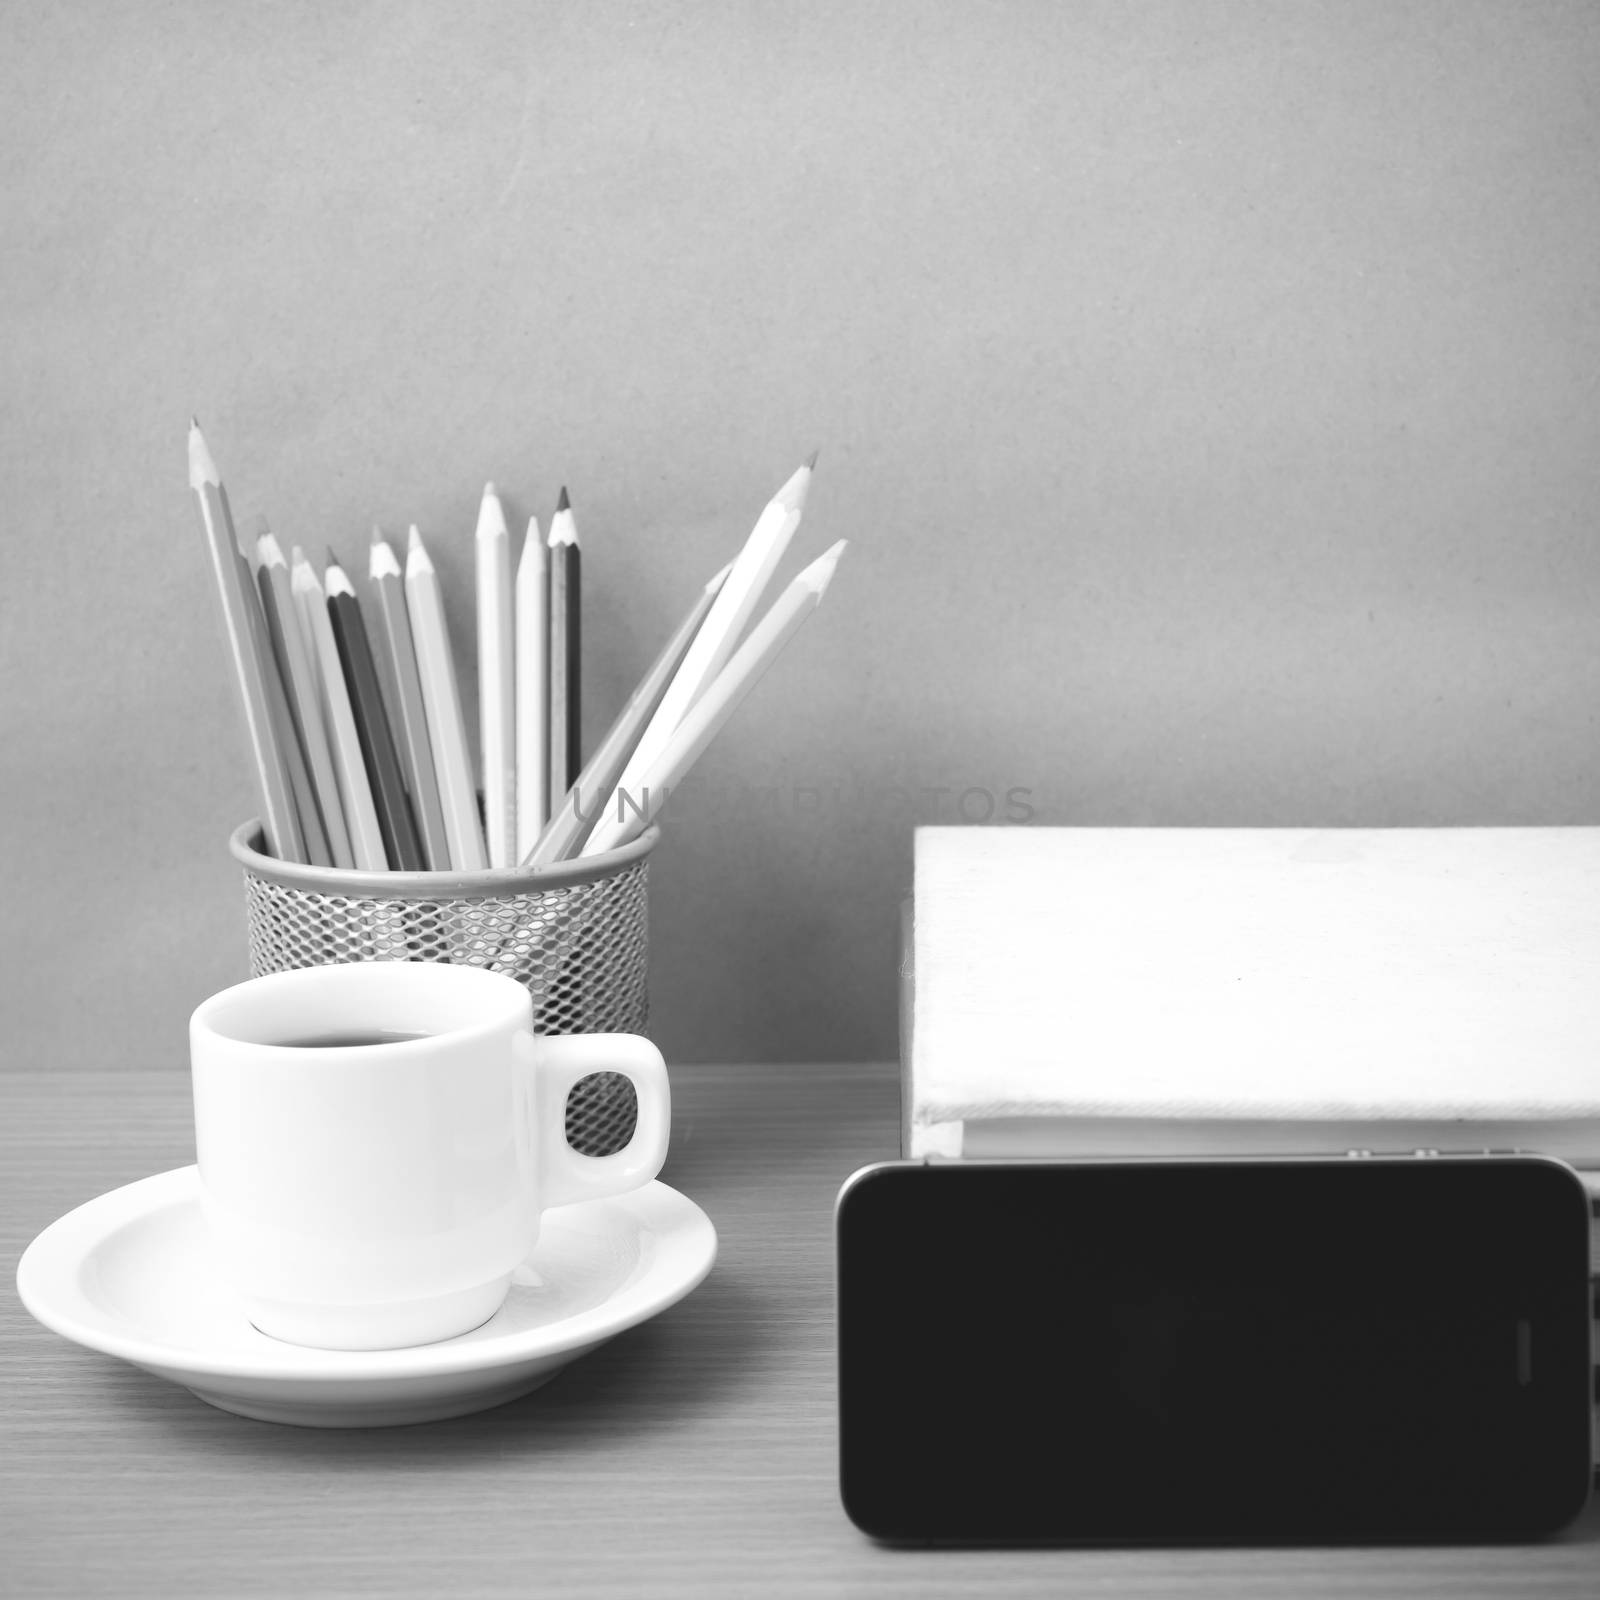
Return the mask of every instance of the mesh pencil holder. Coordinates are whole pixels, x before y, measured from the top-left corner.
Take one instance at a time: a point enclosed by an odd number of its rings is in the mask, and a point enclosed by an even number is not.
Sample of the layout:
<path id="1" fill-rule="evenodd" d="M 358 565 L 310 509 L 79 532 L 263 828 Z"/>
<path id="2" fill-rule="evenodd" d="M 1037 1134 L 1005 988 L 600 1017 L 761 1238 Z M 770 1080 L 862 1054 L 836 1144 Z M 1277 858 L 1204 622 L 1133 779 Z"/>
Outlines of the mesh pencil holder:
<path id="1" fill-rule="evenodd" d="M 629 845 L 588 858 L 537 869 L 510 868 L 473 872 L 361 872 L 284 862 L 265 854 L 261 827 L 253 820 L 234 831 L 229 846 L 244 871 L 252 975 L 296 968 L 362 961 L 432 961 L 477 966 L 511 976 L 531 991 L 536 1033 L 642 1032 L 647 1018 L 647 866 L 660 831 L 653 827 Z M 582 1153 L 600 1156 L 621 1148 L 631 1136 L 637 1108 L 631 1083 L 624 1075 L 603 1073 L 580 1080 L 567 1099 L 566 1130 L 569 1142 Z"/>

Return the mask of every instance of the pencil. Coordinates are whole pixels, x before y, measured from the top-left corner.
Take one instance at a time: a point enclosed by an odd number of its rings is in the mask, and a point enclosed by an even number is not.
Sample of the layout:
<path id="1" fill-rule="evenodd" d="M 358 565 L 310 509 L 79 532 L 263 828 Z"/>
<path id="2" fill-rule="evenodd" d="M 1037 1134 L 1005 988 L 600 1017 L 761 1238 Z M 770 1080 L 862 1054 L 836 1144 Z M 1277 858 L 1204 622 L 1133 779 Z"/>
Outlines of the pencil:
<path id="1" fill-rule="evenodd" d="M 604 808 L 608 815 L 636 800 L 650 772 L 690 708 L 727 663 L 800 522 L 816 459 L 815 454 L 797 470 L 764 508 L 683 662 L 628 762 Z"/>
<path id="2" fill-rule="evenodd" d="M 285 861 L 304 861 L 305 843 L 300 829 L 279 729 L 275 726 L 264 674 L 260 634 L 252 619 L 254 591 L 245 572 L 227 496 L 197 421 L 192 419 L 188 439 L 189 473 L 207 543 L 223 617 L 228 652 L 254 766 L 265 842 L 269 853 Z"/>
<path id="3" fill-rule="evenodd" d="M 300 615 L 317 681 L 320 702 L 355 867 L 362 871 L 385 871 L 389 867 L 341 663 L 328 612 L 323 585 L 303 551 L 296 545 L 291 551 L 291 591 Z"/>
<path id="4" fill-rule="evenodd" d="M 334 552 L 330 548 L 323 581 L 330 619 L 356 723 L 356 730 L 376 809 L 385 852 L 392 868 L 403 871 L 424 871 L 424 862 L 405 789 L 398 756 L 383 704 L 379 682 L 357 595 Z"/>
<path id="5" fill-rule="evenodd" d="M 248 561 L 241 550 L 236 557 L 246 597 L 246 607 L 272 724 L 285 767 L 303 842 L 303 860 L 314 865 L 329 866 L 333 865 L 304 754 L 296 732 L 285 685 L 277 663 L 264 612 L 264 603 Z"/>
<path id="6" fill-rule="evenodd" d="M 554 807 L 558 797 L 564 798 L 581 766 L 581 553 L 567 491 L 563 486 L 549 530 L 549 804 Z"/>
<path id="7" fill-rule="evenodd" d="M 429 870 L 449 870 L 449 849 L 427 726 L 425 709 L 401 570 L 393 547 L 375 529 L 369 557 L 369 579 L 376 598 L 380 653 L 388 663 L 394 688 L 394 712 L 390 727 L 396 737 L 423 857 Z"/>
<path id="8" fill-rule="evenodd" d="M 548 555 L 535 518 L 530 517 L 515 580 L 515 664 L 517 851 L 518 860 L 526 860 L 544 828 L 549 810 L 548 783 Z"/>
<path id="9" fill-rule="evenodd" d="M 630 809 L 621 821 L 613 812 L 600 819 L 581 853 L 588 857 L 619 846 L 638 836 L 656 815 L 670 793 L 797 630 L 815 610 L 827 588 L 847 541 L 840 541 L 795 577 L 687 714 L 666 747 L 648 771 L 637 797 L 637 810 Z"/>
<path id="10" fill-rule="evenodd" d="M 731 564 L 716 574 L 707 584 L 689 612 L 641 680 L 569 792 L 563 806 L 543 832 L 531 853 L 524 858 L 524 866 L 542 866 L 573 857 L 596 819 L 643 730 L 682 661 L 731 568 Z"/>
<path id="11" fill-rule="evenodd" d="M 514 866 L 517 828 L 516 779 L 517 775 L 512 577 L 509 534 L 502 506 L 492 482 L 484 486 L 475 536 L 480 740 L 486 842 L 490 867 Z"/>
<path id="12" fill-rule="evenodd" d="M 409 533 L 405 581 L 408 611 L 418 663 L 430 743 L 438 781 L 452 871 L 483 870 L 487 860 L 442 598 L 436 573 L 415 525 Z"/>
<path id="13" fill-rule="evenodd" d="M 409 783 L 401 737 L 401 713 L 398 696 L 398 687 L 391 654 L 385 643 L 386 633 L 383 622 L 381 603 L 376 589 L 371 583 L 359 588 L 355 581 L 356 568 L 352 566 L 346 573 L 356 591 L 379 684 L 381 698 L 402 766 L 402 777 Z M 380 525 L 374 522 L 371 526 L 370 540 L 374 541 L 384 537 Z M 370 541 L 368 551 L 368 570 L 370 575 Z M 413 815 L 415 819 L 415 802 L 413 798 Z"/>
<path id="14" fill-rule="evenodd" d="M 319 700 L 318 685 L 305 640 L 303 626 L 291 592 L 288 566 L 278 541 L 262 519 L 257 540 L 257 576 L 268 633 L 288 695 L 288 707 L 303 754 L 332 866 L 349 870 L 354 864 Z"/>

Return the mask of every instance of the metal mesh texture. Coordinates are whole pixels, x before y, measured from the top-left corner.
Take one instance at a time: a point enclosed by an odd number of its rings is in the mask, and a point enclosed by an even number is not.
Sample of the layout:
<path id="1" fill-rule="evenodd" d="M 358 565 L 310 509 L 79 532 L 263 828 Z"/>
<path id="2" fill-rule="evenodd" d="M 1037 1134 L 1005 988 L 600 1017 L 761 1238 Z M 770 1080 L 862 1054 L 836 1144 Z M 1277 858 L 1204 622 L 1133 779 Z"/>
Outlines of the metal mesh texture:
<path id="1" fill-rule="evenodd" d="M 509 975 L 530 989 L 536 1033 L 643 1032 L 647 1014 L 647 862 L 640 858 L 611 876 L 544 889 L 491 896 L 381 898 L 324 893 L 272 881 L 244 868 L 252 974 L 257 975 L 296 968 L 362 961 L 435 961 L 477 966 Z M 566 1115 L 567 1140 L 582 1154 L 603 1155 L 619 1150 L 631 1138 L 638 1111 L 633 1085 L 623 1074 L 599 1073 L 580 1080 L 569 1094 Z"/>

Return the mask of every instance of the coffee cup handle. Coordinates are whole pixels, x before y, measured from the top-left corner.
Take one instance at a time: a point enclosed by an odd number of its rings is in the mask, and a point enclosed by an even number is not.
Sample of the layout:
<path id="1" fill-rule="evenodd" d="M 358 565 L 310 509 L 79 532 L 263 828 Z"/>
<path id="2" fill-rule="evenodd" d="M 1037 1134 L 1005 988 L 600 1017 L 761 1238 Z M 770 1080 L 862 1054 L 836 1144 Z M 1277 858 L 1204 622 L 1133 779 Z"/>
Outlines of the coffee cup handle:
<path id="1" fill-rule="evenodd" d="M 670 1094 L 666 1067 L 658 1047 L 640 1035 L 624 1033 L 535 1036 L 526 1032 L 517 1035 L 518 1054 L 531 1076 L 539 1140 L 540 1206 L 553 1207 L 612 1196 L 635 1189 L 654 1178 L 665 1160 L 670 1132 Z M 637 1096 L 637 1122 L 629 1143 L 604 1157 L 584 1155 L 573 1149 L 565 1137 L 566 1104 L 571 1088 L 584 1077 L 601 1072 L 618 1072 L 630 1078 Z"/>

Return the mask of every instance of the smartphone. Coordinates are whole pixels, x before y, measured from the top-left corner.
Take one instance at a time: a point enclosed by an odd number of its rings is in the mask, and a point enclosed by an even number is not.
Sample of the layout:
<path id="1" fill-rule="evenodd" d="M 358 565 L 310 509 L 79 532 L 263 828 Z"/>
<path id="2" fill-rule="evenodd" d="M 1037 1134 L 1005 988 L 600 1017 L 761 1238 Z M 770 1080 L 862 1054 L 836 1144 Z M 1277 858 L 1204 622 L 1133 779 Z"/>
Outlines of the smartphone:
<path id="1" fill-rule="evenodd" d="M 1589 1499 L 1594 1460 L 1589 1194 L 1569 1166 L 1536 1156 L 1425 1157 L 1217 1161 L 888 1163 L 861 1170 L 844 1185 L 836 1209 L 840 1485 L 845 1512 L 869 1536 L 895 1543 L 1231 1543 L 1498 1540 L 1545 1536 L 1575 1519 Z"/>

